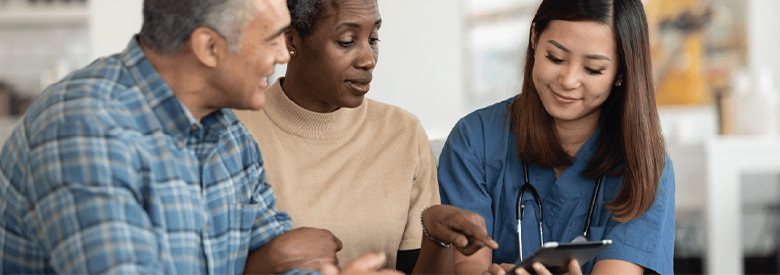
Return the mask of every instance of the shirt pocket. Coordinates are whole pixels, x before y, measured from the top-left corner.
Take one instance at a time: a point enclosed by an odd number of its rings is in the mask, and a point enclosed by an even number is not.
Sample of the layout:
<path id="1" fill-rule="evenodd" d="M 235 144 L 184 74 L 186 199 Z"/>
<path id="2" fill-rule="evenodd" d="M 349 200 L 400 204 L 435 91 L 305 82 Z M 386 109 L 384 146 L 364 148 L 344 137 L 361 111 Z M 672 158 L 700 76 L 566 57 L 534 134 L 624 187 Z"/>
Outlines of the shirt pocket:
<path id="1" fill-rule="evenodd" d="M 573 221 L 568 224 L 566 231 L 562 237 L 561 242 L 570 242 L 575 238 L 579 236 L 583 236 L 584 223 L 578 223 Z M 588 238 L 588 241 L 598 241 L 603 239 L 606 227 L 604 226 L 590 226 L 590 230 Z"/>

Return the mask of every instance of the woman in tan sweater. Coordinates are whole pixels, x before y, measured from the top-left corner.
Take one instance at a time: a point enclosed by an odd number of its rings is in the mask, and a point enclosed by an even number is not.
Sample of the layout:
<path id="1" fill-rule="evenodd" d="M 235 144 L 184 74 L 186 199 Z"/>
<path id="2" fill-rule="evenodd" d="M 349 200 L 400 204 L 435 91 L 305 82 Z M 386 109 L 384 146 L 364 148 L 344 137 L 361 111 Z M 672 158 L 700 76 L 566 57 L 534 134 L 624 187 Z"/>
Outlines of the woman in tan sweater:
<path id="1" fill-rule="evenodd" d="M 378 32 L 382 23 L 376 0 L 287 0 L 293 26 L 285 33 L 291 58 L 286 74 L 266 90 L 266 104 L 262 111 L 237 113 L 239 118 L 259 144 L 263 154 L 268 180 L 276 195 L 279 209 L 292 215 L 294 227 L 316 227 L 331 230 L 343 243 L 343 250 L 338 254 L 341 263 L 367 252 L 384 252 L 387 256 L 387 267 L 410 273 L 415 266 L 420 248 L 428 246 L 418 258 L 431 270 L 419 265 L 415 271 L 444 272 L 450 265 L 445 263 L 432 264 L 432 258 L 447 260 L 451 249 L 439 248 L 438 244 L 456 242 L 453 232 L 446 229 L 468 220 L 484 229 L 484 223 L 477 215 L 469 216 L 447 207 L 432 208 L 426 215 L 429 233 L 438 237 L 436 242 L 425 240 L 420 219 L 424 207 L 440 204 L 435 161 L 427 136 L 417 118 L 400 108 L 364 98 L 369 89 L 378 56 Z M 496 246 L 483 232 L 477 232 L 485 242 L 458 240 L 461 247 L 490 244 Z"/>

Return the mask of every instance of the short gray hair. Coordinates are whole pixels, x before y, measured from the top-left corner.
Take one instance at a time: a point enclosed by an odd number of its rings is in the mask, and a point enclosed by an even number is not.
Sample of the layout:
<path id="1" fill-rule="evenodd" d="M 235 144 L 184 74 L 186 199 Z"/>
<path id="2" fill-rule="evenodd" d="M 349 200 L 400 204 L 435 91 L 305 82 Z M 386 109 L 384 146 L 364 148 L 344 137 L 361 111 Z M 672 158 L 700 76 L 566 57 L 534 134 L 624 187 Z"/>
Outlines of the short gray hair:
<path id="1" fill-rule="evenodd" d="M 244 29 L 256 14 L 257 10 L 253 1 L 245 0 L 144 0 L 143 9 L 144 22 L 139 36 L 141 43 L 152 49 L 165 54 L 171 54 L 180 50 L 189 39 L 192 31 L 200 27 L 209 27 L 221 35 L 226 39 L 229 50 L 234 52 L 240 50 L 240 41 Z"/>

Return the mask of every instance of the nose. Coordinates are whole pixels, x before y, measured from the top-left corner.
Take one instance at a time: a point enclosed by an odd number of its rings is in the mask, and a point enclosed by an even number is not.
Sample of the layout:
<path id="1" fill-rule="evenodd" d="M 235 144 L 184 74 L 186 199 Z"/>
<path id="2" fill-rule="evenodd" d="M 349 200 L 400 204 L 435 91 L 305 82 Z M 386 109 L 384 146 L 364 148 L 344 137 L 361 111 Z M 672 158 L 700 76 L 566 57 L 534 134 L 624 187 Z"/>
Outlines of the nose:
<path id="1" fill-rule="evenodd" d="M 581 86 L 580 75 L 580 71 L 577 66 L 573 65 L 567 65 L 563 71 L 559 79 L 559 82 L 562 88 L 566 90 L 573 90 L 578 88 Z"/>
<path id="2" fill-rule="evenodd" d="M 362 43 L 363 46 L 360 48 L 360 52 L 357 60 L 355 66 L 359 69 L 371 71 L 375 67 L 377 59 L 373 50 L 369 43 Z"/>

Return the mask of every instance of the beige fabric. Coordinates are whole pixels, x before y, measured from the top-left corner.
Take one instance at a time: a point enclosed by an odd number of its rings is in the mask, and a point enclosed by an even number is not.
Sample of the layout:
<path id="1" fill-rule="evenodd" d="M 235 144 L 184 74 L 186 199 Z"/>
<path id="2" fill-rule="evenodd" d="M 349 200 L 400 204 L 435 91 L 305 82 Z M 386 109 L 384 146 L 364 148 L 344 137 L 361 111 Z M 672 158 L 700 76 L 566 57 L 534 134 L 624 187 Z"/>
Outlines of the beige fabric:
<path id="1" fill-rule="evenodd" d="M 417 118 L 400 108 L 367 99 L 357 109 L 343 108 L 328 114 L 311 112 L 295 104 L 285 95 L 278 81 L 266 90 L 266 106 L 261 112 L 237 111 L 238 117 L 257 141 L 261 149 L 268 182 L 274 189 L 279 209 L 292 215 L 293 227 L 305 226 L 330 229 L 343 242 L 344 248 L 338 255 L 342 265 L 350 259 L 367 252 L 385 252 L 388 259 L 387 267 L 395 267 L 397 250 L 420 249 L 422 234 L 419 216 L 424 207 L 440 203 L 434 158 L 426 135 Z"/>

